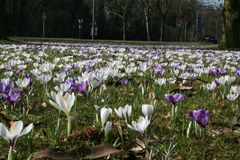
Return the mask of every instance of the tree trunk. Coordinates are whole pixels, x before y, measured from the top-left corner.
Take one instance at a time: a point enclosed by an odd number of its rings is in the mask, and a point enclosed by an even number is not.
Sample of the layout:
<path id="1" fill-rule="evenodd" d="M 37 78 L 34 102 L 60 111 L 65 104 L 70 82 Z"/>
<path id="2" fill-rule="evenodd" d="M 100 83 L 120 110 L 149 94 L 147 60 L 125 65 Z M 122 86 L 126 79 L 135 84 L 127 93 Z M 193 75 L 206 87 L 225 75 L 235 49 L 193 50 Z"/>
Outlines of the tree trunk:
<path id="1" fill-rule="evenodd" d="M 160 17 L 162 17 L 161 22 L 161 28 L 160 37 L 160 41 L 163 41 L 164 39 L 165 28 L 166 22 L 166 14 L 164 14 Z"/>
<path id="2" fill-rule="evenodd" d="M 144 9 L 145 20 L 146 30 L 147 37 L 147 41 L 150 41 L 150 37 L 149 24 L 149 17 L 147 9 Z"/>
<path id="3" fill-rule="evenodd" d="M 126 39 L 126 15 L 124 14 L 122 19 L 123 23 L 123 27 L 122 25 L 123 29 L 123 41 L 127 40 Z"/>
<path id="4" fill-rule="evenodd" d="M 5 35 L 4 34 L 5 25 L 3 24 L 5 24 L 4 19 L 5 10 L 6 0 L 0 0 L 0 39 L 4 38 Z"/>
<path id="5" fill-rule="evenodd" d="M 238 0 L 226 0 L 224 1 L 223 20 L 223 33 L 220 45 L 223 48 L 240 48 L 240 1 Z"/>

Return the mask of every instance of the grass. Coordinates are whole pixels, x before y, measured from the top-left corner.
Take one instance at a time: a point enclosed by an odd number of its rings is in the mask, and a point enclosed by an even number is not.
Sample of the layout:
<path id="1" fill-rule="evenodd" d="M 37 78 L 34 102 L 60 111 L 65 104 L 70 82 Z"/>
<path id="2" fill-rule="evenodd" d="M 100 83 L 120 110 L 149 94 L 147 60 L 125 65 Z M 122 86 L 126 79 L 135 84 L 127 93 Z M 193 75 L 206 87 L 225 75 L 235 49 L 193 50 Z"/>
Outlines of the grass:
<path id="1" fill-rule="evenodd" d="M 22 43 L 28 42 L 28 43 L 32 41 L 33 42 L 55 42 L 74 43 L 88 43 L 97 44 L 95 43 L 103 44 L 107 44 L 126 45 L 145 45 L 160 46 L 160 45 L 164 46 L 168 45 L 179 46 L 183 46 L 193 48 L 212 49 L 217 49 L 218 47 L 218 45 L 209 43 L 191 42 L 168 42 L 150 41 L 151 42 L 145 41 L 137 41 L 125 40 L 127 41 L 119 40 L 102 40 L 94 39 L 96 40 L 83 39 L 65 38 L 51 38 L 33 37 L 8 37 L 9 40 Z"/>
<path id="2" fill-rule="evenodd" d="M 54 91 L 54 87 L 59 85 L 60 83 L 54 80 L 56 74 L 68 68 L 68 72 L 67 77 L 81 77 L 85 69 L 97 70 L 100 72 L 102 68 L 108 66 L 104 71 L 105 74 L 109 68 L 115 68 L 110 65 L 113 62 L 120 61 L 123 63 L 114 65 L 120 67 L 119 72 L 125 73 L 126 66 L 130 67 L 132 61 L 133 66 L 139 66 L 145 57 L 156 54 L 154 51 L 137 49 L 129 52 L 131 53 L 127 57 L 128 51 L 116 51 L 114 58 L 106 54 L 114 52 L 107 47 L 93 51 L 87 47 L 81 50 L 67 49 L 53 49 L 49 47 L 43 51 L 46 54 L 41 54 L 42 48 L 32 46 L 21 50 L 9 47 L 10 48 L 0 48 L 1 55 L 3 55 L 1 61 L 4 66 L 0 75 L 1 79 L 6 78 L 7 66 L 10 60 L 17 59 L 27 65 L 19 74 L 15 74 L 16 69 L 23 64 L 21 63 L 13 65 L 10 69 L 15 73 L 9 79 L 14 82 L 23 77 L 23 73 L 29 73 L 34 82 L 22 91 L 21 89 L 21 99 L 13 105 L 1 99 L 0 113 L 6 117 L 5 119 L 1 116 L 1 120 L 8 124 L 10 120 L 22 120 L 26 124 L 33 123 L 34 127 L 33 131 L 25 137 L 19 138 L 14 156 L 14 159 L 27 159 L 33 153 L 42 150 L 49 150 L 65 152 L 73 148 L 78 148 L 81 146 L 94 146 L 105 143 L 115 144 L 116 147 L 123 150 L 132 140 L 139 139 L 144 142 L 146 137 L 142 134 L 128 128 L 124 121 L 119 119 L 113 110 L 112 116 L 108 119 L 114 124 L 107 139 L 104 136 L 101 127 L 101 123 L 95 118 L 99 111 L 96 111 L 94 105 L 102 107 L 116 108 L 129 104 L 133 106 L 133 111 L 131 116 L 131 120 L 137 120 L 142 113 L 141 108 L 142 104 L 150 104 L 154 105 L 154 113 L 150 125 L 147 129 L 147 138 L 150 143 L 145 143 L 147 148 L 140 153 L 125 151 L 110 158 L 113 159 L 133 159 L 146 158 L 149 152 L 153 153 L 155 159 L 227 159 L 239 159 L 239 155 L 240 145 L 238 145 L 240 139 L 238 129 L 238 122 L 233 122 L 235 118 L 239 119 L 239 111 L 237 107 L 240 103 L 239 97 L 235 102 L 229 101 L 226 97 L 230 89 L 230 85 L 221 85 L 212 91 L 207 91 L 202 87 L 207 83 L 216 80 L 220 76 L 215 76 L 208 73 L 204 73 L 197 79 L 192 78 L 185 80 L 173 74 L 170 64 L 182 63 L 180 72 L 185 73 L 189 69 L 190 64 L 195 64 L 199 51 L 194 51 L 187 49 L 183 50 L 158 50 L 160 58 L 149 60 L 149 66 L 146 72 L 140 75 L 141 71 L 137 67 L 137 70 L 129 74 L 125 74 L 124 78 L 129 80 L 127 85 L 122 85 L 118 82 L 121 76 L 111 76 L 101 85 L 84 93 L 74 92 L 77 98 L 71 111 L 72 121 L 72 135 L 67 139 L 67 118 L 63 112 L 59 113 L 49 102 L 49 97 L 47 93 Z M 186 137 L 186 132 L 189 122 L 193 121 L 188 115 L 189 110 L 207 108 L 210 113 L 209 125 L 202 129 L 202 135 L 196 135 L 192 127 L 189 138 Z M 236 61 L 234 54 L 224 53 L 216 53 L 213 51 L 201 51 L 201 56 L 204 60 L 203 65 L 207 68 L 210 64 L 214 64 L 221 69 L 222 61 L 226 62 L 229 58 L 232 62 Z M 41 65 L 47 63 L 52 64 L 56 63 L 55 69 L 43 71 L 46 74 L 52 75 L 52 79 L 47 83 L 47 92 L 45 92 L 45 86 L 32 72 L 33 68 L 44 69 Z M 184 101 L 177 102 L 178 110 L 177 114 L 174 120 L 170 115 L 172 105 L 163 98 L 165 93 L 180 93 L 185 95 Z M 162 66 L 166 72 L 163 77 L 156 74 L 153 74 L 153 64 L 160 64 L 169 63 Z M 8 150 L 8 143 L 2 138 L 0 138 L 0 155 L 6 158 Z M 154 79 L 163 78 L 177 78 L 174 84 L 168 83 L 161 86 L 156 84 Z M 235 76 L 233 71 L 229 69 L 227 73 L 237 78 L 232 85 L 239 85 L 240 81 L 239 77 Z M 178 86 L 184 82 L 185 85 L 193 87 L 193 90 L 181 90 Z M 90 58 L 98 54 L 104 55 L 98 61 Z M 60 128 L 56 134 L 56 126 L 60 116 Z M 69 65 L 79 62 L 81 65 L 69 68 Z M 87 58 L 71 55 L 81 55 L 87 52 Z M 28 109 L 28 114 L 23 116 L 23 108 Z M 167 54 L 171 54 L 173 58 L 166 58 Z M 233 68 L 238 66 L 228 62 Z M 29 59 L 23 54 L 30 54 Z M 33 60 L 26 63 L 26 59 Z M 26 96 L 28 96 L 29 102 L 27 103 Z M 94 65 L 88 63 L 89 59 Z M 15 84 L 15 90 L 19 88 Z M 210 55 L 215 57 L 209 59 Z M 80 63 L 87 63 L 84 66 Z M 55 59 L 59 57 L 59 62 Z M 184 69 L 184 64 L 188 65 Z M 222 92 L 225 96 L 220 96 Z M 118 126 L 119 122 L 121 127 Z"/>

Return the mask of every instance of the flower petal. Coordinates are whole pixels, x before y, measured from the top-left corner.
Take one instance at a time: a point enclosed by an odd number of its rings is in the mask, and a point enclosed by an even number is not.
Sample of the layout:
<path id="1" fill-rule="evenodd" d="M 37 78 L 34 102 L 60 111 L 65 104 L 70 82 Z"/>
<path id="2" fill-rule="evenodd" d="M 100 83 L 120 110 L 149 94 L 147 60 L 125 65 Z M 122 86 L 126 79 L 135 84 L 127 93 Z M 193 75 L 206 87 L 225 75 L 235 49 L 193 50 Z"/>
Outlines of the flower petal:
<path id="1" fill-rule="evenodd" d="M 17 137 L 18 136 L 19 136 L 22 131 L 23 127 L 23 122 L 21 121 L 17 121 L 15 122 L 14 122 L 12 127 L 10 129 L 10 133 L 13 138 Z"/>
<path id="2" fill-rule="evenodd" d="M 11 138 L 11 134 L 10 133 L 4 124 L 0 123 L 0 136 L 1 136 L 9 142 L 10 142 Z"/>
<path id="3" fill-rule="evenodd" d="M 30 124 L 22 131 L 18 137 L 25 135 L 31 131 L 33 127 L 33 124 L 32 123 Z"/>

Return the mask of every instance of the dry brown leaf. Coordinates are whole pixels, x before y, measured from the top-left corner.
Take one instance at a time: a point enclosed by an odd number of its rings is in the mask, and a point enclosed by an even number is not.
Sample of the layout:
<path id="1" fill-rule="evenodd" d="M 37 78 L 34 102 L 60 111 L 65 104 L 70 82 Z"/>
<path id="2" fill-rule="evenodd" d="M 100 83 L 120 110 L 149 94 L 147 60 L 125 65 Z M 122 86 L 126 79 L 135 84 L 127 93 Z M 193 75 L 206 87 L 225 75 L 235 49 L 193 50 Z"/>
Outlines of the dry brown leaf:
<path id="1" fill-rule="evenodd" d="M 35 152 L 32 156 L 32 157 L 34 160 L 36 159 L 47 158 L 51 158 L 57 160 L 78 160 L 70 156 L 65 153 L 54 151 L 46 150 L 42 150 L 44 151 Z"/>
<path id="2" fill-rule="evenodd" d="M 83 147 L 69 151 L 68 154 L 69 155 L 79 155 L 83 157 L 82 159 L 95 159 L 105 157 L 109 155 L 117 154 L 121 152 L 122 151 L 116 148 L 111 144 L 100 144 L 102 145 L 95 146 L 91 148 L 87 147 Z M 73 157 L 76 158 L 80 158 L 78 157 Z"/>
<path id="3" fill-rule="evenodd" d="M 122 140 L 123 138 L 123 131 L 119 120 L 118 122 L 114 124 L 117 128 L 119 134 Z"/>
<path id="4" fill-rule="evenodd" d="M 137 140 L 132 141 L 128 143 L 125 149 L 126 151 L 130 151 L 136 153 L 140 153 L 144 151 L 145 150 L 145 146 L 144 142 L 140 141 L 142 140 L 137 139 Z"/>
<path id="5" fill-rule="evenodd" d="M 109 155 L 117 154 L 121 152 L 121 150 L 117 149 L 111 144 L 103 144 L 96 146 L 89 148 L 91 147 L 87 147 L 87 146 L 76 149 L 71 150 L 65 153 L 64 152 L 60 152 L 47 150 L 36 152 L 32 155 L 33 159 L 47 158 L 51 158 L 57 160 L 77 160 L 81 157 L 84 157 L 80 159 L 95 159 L 105 157 Z"/>
<path id="6" fill-rule="evenodd" d="M 181 91 L 187 90 L 185 91 L 189 90 L 193 90 L 193 87 L 191 86 L 187 86 L 180 83 L 179 86 L 179 90 L 183 90 Z"/>

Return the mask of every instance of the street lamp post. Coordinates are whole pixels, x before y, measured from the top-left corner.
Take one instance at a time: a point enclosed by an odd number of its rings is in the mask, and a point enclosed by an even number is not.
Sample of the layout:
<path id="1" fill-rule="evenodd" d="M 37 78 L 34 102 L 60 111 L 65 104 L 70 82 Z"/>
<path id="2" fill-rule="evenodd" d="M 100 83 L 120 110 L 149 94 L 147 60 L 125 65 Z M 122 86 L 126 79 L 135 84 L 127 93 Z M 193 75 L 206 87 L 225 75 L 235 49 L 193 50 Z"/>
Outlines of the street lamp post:
<path id="1" fill-rule="evenodd" d="M 83 20 L 82 19 L 78 19 L 79 26 L 78 24 L 79 32 L 79 40 L 81 37 L 81 32 Z"/>
<path id="2" fill-rule="evenodd" d="M 45 23 L 46 17 L 47 19 L 46 13 L 43 12 L 42 15 L 43 23 L 43 27 L 42 25 L 43 29 L 42 31 L 43 31 L 42 35 L 44 39 L 45 35 Z"/>

